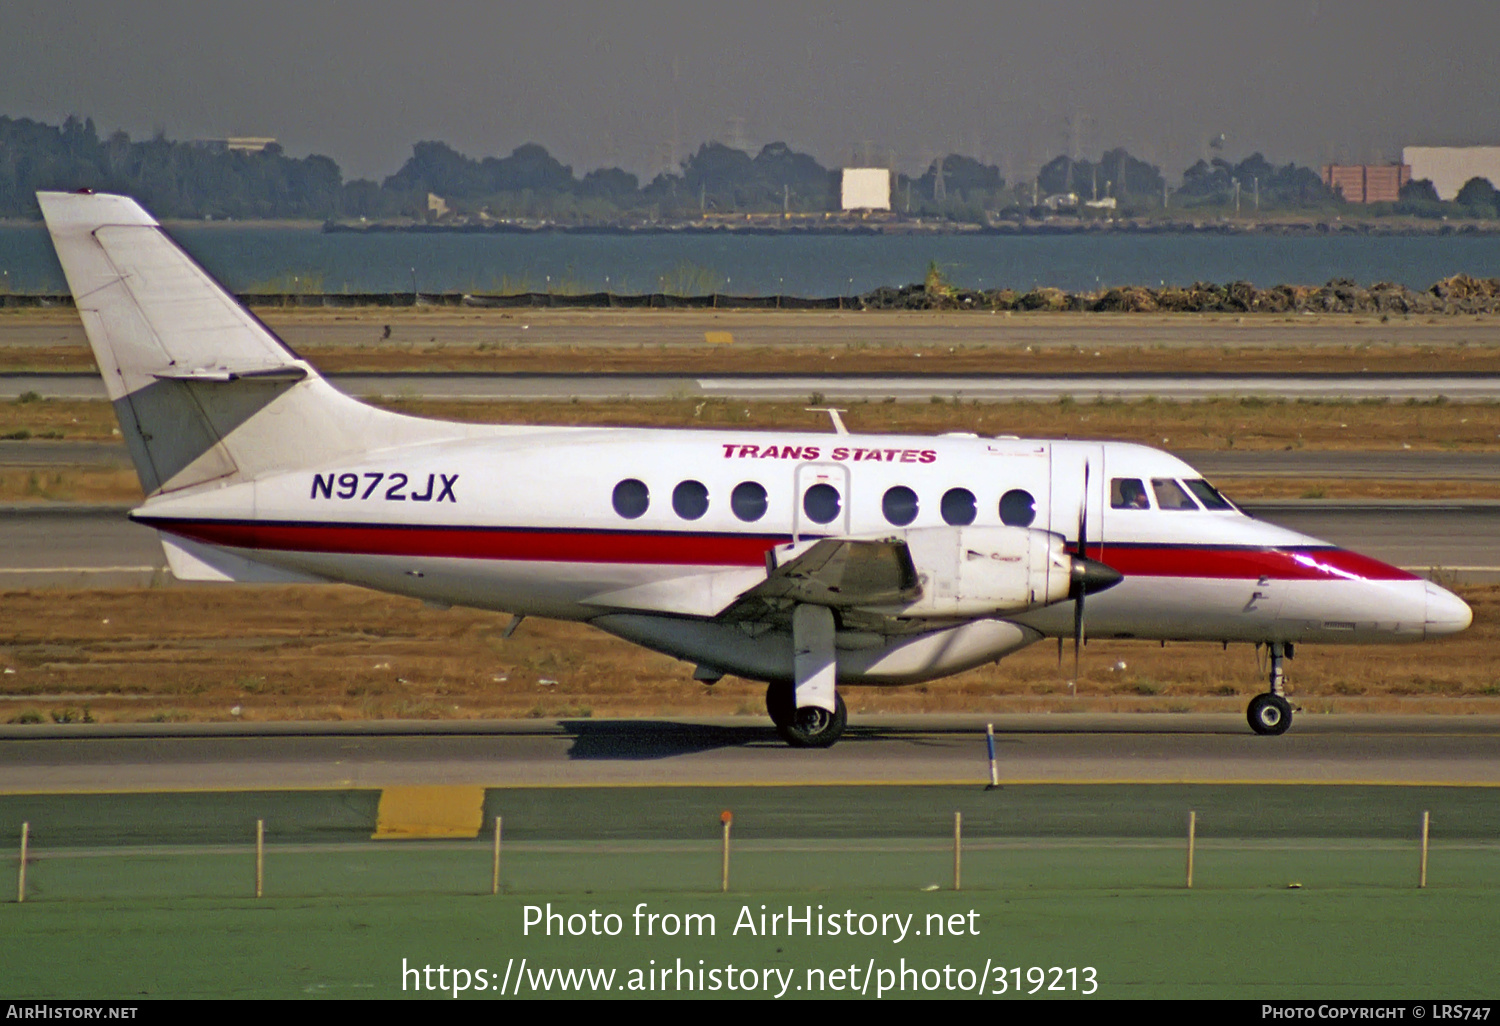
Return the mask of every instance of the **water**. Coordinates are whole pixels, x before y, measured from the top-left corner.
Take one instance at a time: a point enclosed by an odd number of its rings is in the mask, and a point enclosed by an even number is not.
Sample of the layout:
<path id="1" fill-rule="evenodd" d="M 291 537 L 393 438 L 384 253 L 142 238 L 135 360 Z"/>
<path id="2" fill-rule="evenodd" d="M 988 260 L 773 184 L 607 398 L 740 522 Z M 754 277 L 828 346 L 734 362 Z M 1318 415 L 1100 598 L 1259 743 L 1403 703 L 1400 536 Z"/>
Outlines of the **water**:
<path id="1" fill-rule="evenodd" d="M 1459 271 L 1482 277 L 1500 276 L 1500 236 L 1301 236 L 1104 234 L 1084 236 L 803 236 L 639 235 L 324 234 L 315 228 L 175 227 L 172 233 L 202 264 L 235 291 L 376 292 L 661 291 L 698 294 L 832 296 L 921 281 L 934 259 L 954 283 L 977 288 L 1052 286 L 1078 291 L 1120 284 L 1158 285 L 1247 280 L 1264 287 L 1281 283 L 1318 284 L 1339 276 L 1365 284 L 1390 280 L 1420 289 Z M 61 293 L 67 290 L 44 229 L 39 226 L 0 227 L 0 291 Z"/>

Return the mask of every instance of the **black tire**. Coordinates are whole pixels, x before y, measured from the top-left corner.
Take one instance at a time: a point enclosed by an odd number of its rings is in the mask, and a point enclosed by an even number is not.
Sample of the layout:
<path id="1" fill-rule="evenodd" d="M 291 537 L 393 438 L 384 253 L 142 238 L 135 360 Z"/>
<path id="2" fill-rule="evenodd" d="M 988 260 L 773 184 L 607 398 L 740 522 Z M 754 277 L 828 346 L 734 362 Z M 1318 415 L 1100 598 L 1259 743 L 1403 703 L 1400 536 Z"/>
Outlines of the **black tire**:
<path id="1" fill-rule="evenodd" d="M 767 712 L 779 733 L 783 731 L 791 725 L 795 714 L 795 704 L 794 687 L 791 682 L 784 681 L 768 684 L 765 701 Z"/>
<path id="2" fill-rule="evenodd" d="M 1283 697 L 1270 693 L 1256 695 L 1248 705 L 1247 718 L 1250 726 L 1255 733 L 1262 735 L 1279 735 L 1285 733 L 1292 723 L 1292 710 L 1289 703 Z"/>
<path id="3" fill-rule="evenodd" d="M 777 685 L 772 685 L 767 691 L 767 706 L 778 733 L 791 747 L 806 748 L 830 748 L 843 734 L 847 721 L 847 710 L 842 696 L 835 694 L 836 710 L 832 713 L 814 706 L 808 706 L 793 710 L 791 706 L 793 687 L 786 684 L 780 694 Z"/>

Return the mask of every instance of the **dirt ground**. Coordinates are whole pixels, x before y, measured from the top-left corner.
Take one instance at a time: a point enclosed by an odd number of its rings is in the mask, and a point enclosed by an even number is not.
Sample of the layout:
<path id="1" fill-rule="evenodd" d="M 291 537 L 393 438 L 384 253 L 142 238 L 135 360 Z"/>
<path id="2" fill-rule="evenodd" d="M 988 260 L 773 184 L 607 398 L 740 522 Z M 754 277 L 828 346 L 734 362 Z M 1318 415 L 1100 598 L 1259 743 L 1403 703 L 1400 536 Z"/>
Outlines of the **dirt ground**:
<path id="1" fill-rule="evenodd" d="M 730 677 L 711 687 L 691 680 L 691 665 L 636 648 L 584 625 L 526 620 L 511 639 L 501 638 L 509 618 L 469 609 L 438 610 L 410 600 L 342 586 L 271 587 L 181 586 L 124 590 L 0 592 L 0 722 L 143 722 L 705 715 L 760 715 L 764 686 Z M 1044 642 L 991 665 L 924 686 L 846 689 L 851 712 L 1238 711 L 1264 684 L 1252 646 L 1100 641 L 1086 645 L 1074 685 L 1070 643 L 1060 666 L 1056 643 Z M 1288 666 L 1292 697 L 1307 712 L 1394 711 L 1500 714 L 1500 585 L 1457 589 L 1475 609 L 1475 625 L 1462 635 L 1427 643 L 1370 647 L 1304 646 Z"/>
<path id="2" fill-rule="evenodd" d="M 701 374 L 736 372 L 1054 373 L 1075 372 L 1500 372 L 1500 317 L 1488 315 L 1438 316 L 1151 314 L 901 312 L 460 310 L 441 308 L 315 310 L 264 308 L 255 313 L 323 372 L 434 371 L 561 373 L 639 372 Z M 13 310 L 0 312 L 0 372 L 88 370 L 95 366 L 73 310 Z"/>

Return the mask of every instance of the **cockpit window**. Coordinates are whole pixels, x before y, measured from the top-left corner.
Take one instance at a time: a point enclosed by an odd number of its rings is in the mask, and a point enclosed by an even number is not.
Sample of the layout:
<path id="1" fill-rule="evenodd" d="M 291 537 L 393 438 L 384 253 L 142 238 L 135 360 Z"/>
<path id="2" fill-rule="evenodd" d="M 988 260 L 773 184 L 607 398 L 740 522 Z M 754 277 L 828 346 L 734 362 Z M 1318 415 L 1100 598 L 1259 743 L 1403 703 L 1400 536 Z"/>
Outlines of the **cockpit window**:
<path id="1" fill-rule="evenodd" d="M 1201 479 L 1188 479 L 1183 482 L 1187 487 L 1198 499 L 1204 508 L 1210 510 L 1231 510 L 1235 508 L 1221 493 L 1205 480 Z"/>
<path id="2" fill-rule="evenodd" d="M 1140 479 L 1130 479 L 1116 478 L 1111 481 L 1111 507 L 1115 509 L 1150 509 L 1150 504 L 1144 485 Z"/>
<path id="3" fill-rule="evenodd" d="M 1196 504 L 1176 481 L 1171 479 L 1152 479 L 1152 487 L 1155 493 L 1158 507 L 1163 510 L 1194 510 L 1198 509 Z"/>

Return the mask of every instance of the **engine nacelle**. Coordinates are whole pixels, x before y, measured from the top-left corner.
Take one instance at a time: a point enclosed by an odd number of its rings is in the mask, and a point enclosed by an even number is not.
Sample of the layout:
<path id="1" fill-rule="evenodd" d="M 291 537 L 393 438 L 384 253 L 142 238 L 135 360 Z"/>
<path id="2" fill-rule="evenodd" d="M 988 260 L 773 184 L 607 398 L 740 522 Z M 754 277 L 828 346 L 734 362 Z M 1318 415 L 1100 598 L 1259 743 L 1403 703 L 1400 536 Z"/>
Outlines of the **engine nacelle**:
<path id="1" fill-rule="evenodd" d="M 1074 563 L 1060 535 L 1015 526 L 915 528 L 902 532 L 922 587 L 921 597 L 901 610 L 901 615 L 923 617 L 976 616 L 1026 610 L 1059 602 L 1069 598 Z"/>

